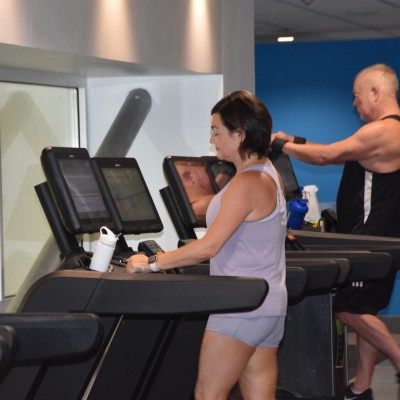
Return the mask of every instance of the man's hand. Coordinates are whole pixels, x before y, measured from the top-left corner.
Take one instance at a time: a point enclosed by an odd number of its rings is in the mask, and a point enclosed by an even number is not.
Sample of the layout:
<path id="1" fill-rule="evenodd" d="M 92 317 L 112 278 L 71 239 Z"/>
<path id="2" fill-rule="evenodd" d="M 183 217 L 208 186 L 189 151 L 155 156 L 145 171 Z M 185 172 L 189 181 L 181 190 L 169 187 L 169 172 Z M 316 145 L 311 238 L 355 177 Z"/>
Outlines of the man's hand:
<path id="1" fill-rule="evenodd" d="M 287 140 L 288 142 L 292 142 L 294 141 L 294 137 L 293 136 L 282 131 L 278 131 L 278 132 L 272 134 L 271 137 L 271 143 L 277 138 Z"/>

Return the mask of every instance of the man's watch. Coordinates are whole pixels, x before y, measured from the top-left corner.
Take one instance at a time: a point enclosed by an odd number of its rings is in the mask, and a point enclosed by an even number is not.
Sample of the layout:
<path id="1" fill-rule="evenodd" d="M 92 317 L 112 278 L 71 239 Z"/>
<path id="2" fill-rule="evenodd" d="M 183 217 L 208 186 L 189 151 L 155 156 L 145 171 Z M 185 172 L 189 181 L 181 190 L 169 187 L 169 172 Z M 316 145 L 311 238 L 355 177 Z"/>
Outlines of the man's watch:
<path id="1" fill-rule="evenodd" d="M 295 136 L 293 142 L 293 143 L 298 144 L 305 144 L 306 142 L 306 138 L 299 136 Z"/>
<path id="2" fill-rule="evenodd" d="M 271 146 L 271 151 L 274 153 L 278 154 L 282 154 L 283 150 L 283 146 L 288 142 L 288 140 L 281 138 L 277 137 L 272 141 Z"/>
<path id="3" fill-rule="evenodd" d="M 158 272 L 162 271 L 157 267 L 157 262 L 158 256 L 156 255 L 150 255 L 148 258 L 148 263 L 149 267 L 152 272 Z"/>

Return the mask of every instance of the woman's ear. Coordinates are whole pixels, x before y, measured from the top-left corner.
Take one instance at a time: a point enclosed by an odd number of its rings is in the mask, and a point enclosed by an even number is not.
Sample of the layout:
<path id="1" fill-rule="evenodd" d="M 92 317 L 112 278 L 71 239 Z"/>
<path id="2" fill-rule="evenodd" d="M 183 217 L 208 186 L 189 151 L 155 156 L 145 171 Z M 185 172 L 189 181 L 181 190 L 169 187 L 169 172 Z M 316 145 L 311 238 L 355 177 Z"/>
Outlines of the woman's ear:
<path id="1" fill-rule="evenodd" d="M 235 130 L 234 133 L 240 140 L 240 142 L 243 142 L 245 138 L 245 134 L 243 130 L 239 129 L 237 130 Z"/>

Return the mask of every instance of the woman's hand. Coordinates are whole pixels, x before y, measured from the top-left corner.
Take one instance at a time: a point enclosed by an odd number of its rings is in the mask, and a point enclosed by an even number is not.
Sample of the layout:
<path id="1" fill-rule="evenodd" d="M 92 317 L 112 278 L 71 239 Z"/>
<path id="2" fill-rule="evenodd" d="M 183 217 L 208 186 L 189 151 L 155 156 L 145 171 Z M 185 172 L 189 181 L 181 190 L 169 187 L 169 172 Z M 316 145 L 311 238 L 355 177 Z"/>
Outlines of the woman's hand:
<path id="1" fill-rule="evenodd" d="M 148 258 L 145 254 L 141 253 L 137 253 L 129 258 L 127 261 L 126 272 L 131 273 L 136 273 L 134 272 L 143 273 L 145 272 L 150 274 L 151 270 L 148 264 Z"/>

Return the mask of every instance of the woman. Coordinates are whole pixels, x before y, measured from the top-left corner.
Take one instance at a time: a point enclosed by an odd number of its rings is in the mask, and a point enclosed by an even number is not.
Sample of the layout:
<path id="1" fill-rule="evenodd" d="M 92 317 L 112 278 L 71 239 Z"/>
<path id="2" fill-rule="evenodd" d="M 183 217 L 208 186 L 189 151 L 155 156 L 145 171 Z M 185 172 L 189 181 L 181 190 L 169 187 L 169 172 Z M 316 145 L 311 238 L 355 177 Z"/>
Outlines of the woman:
<path id="1" fill-rule="evenodd" d="M 281 183 L 276 171 L 267 157 L 272 127 L 271 117 L 266 107 L 257 97 L 246 91 L 237 91 L 221 99 L 213 108 L 211 114 L 211 142 L 215 147 L 218 158 L 234 163 L 237 173 L 225 187 L 211 200 L 207 212 L 207 232 L 202 238 L 176 250 L 161 254 L 154 260 L 140 254 L 134 255 L 128 260 L 127 272 L 149 268 L 154 271 L 192 265 L 210 259 L 210 275 L 250 276 L 264 278 L 269 284 L 269 292 L 263 304 L 257 309 L 250 312 L 213 315 L 209 317 L 201 348 L 198 377 L 195 390 L 195 400 L 226 400 L 231 389 L 238 381 L 242 397 L 247 400 L 257 399 L 270 400 L 275 399 L 277 376 L 277 349 L 283 334 L 287 303 L 285 280 L 285 257 L 284 246 L 286 231 L 286 207 Z"/>

